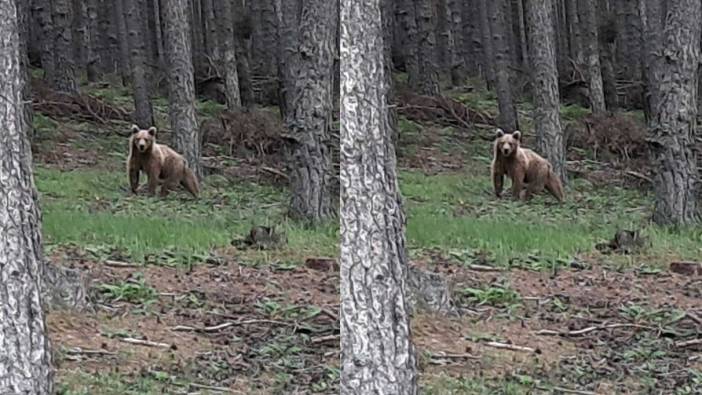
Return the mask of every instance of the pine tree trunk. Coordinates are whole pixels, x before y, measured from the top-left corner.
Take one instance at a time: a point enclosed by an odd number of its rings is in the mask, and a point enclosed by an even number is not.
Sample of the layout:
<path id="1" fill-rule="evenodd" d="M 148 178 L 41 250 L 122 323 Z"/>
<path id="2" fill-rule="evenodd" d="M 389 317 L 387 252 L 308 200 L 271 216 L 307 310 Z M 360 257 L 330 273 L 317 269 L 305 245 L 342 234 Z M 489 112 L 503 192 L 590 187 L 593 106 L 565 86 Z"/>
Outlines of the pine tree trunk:
<path id="1" fill-rule="evenodd" d="M 119 52 L 119 73 L 122 79 L 122 83 L 126 86 L 129 80 L 129 75 L 131 68 L 131 62 L 129 54 L 128 36 L 127 31 L 126 21 L 124 17 L 125 13 L 124 0 L 115 0 L 114 4 L 115 10 L 114 8 L 115 14 L 113 20 L 116 28 Z"/>
<path id="2" fill-rule="evenodd" d="M 338 20 L 338 10 L 334 1 L 324 0 L 303 0 L 299 30 L 298 53 L 295 63 L 290 65 L 294 68 L 295 83 L 289 112 L 285 119 L 286 126 L 293 140 L 290 162 L 290 183 L 292 192 L 290 207 L 290 217 L 314 223 L 320 223 L 335 216 L 334 198 L 332 193 L 333 183 L 330 143 L 330 131 L 332 123 L 333 99 L 332 91 L 333 83 L 332 73 L 333 67 L 334 42 Z"/>
<path id="3" fill-rule="evenodd" d="M 40 293 L 43 274 L 40 215 L 36 200 L 37 195 L 32 174 L 31 149 L 25 127 L 22 93 L 23 89 L 20 59 L 20 41 L 17 11 L 14 0 L 0 0 L 0 91 L 2 95 L 0 102 L 0 171 L 0 230 L 3 240 L 0 246 L 0 320 L 0 394 L 29 394 L 48 395 L 53 394 L 53 375 L 51 367 L 51 353 Z"/>
<path id="4" fill-rule="evenodd" d="M 295 83 L 295 78 L 294 67 L 297 63 L 297 46 L 299 34 L 299 18 L 300 14 L 301 0 L 276 0 L 274 4 L 278 21 L 278 52 L 277 56 L 279 80 L 279 105 L 282 118 L 285 119 L 291 108 L 291 104 Z"/>
<path id="5" fill-rule="evenodd" d="M 488 9 L 488 5 L 492 0 L 479 0 L 480 24 L 483 61 L 482 64 L 486 78 L 487 86 L 488 89 L 493 89 L 495 87 L 497 78 L 494 65 L 495 53 L 494 43 L 493 41 Z"/>
<path id="6" fill-rule="evenodd" d="M 589 89 L 589 96 L 591 108 L 594 114 L 604 114 L 606 111 L 602 78 L 598 40 L 597 9 L 597 4 L 595 0 L 584 0 L 579 6 L 580 19 L 582 23 L 585 58 L 585 65 Z"/>
<path id="7" fill-rule="evenodd" d="M 221 59 L 221 50 L 220 52 L 221 45 L 219 41 L 219 36 L 217 33 L 217 25 L 214 5 L 217 0 L 201 0 L 202 10 L 202 17 L 204 21 L 204 32 L 207 56 L 208 56 L 214 61 Z"/>
<path id="8" fill-rule="evenodd" d="M 274 40 L 277 29 L 277 24 L 275 8 L 272 0 L 258 0 L 255 2 L 256 18 L 254 20 L 253 35 L 252 56 L 254 63 L 253 67 L 254 73 L 264 76 L 275 76 L 277 73 L 275 61 L 276 57 L 276 44 Z"/>
<path id="9" fill-rule="evenodd" d="M 564 140 L 561 126 L 558 75 L 556 62 L 555 33 L 552 22 L 554 17 L 552 4 L 554 0 L 526 0 L 526 12 L 528 23 L 531 66 L 534 104 L 534 123 L 536 131 L 538 151 L 552 163 L 554 172 L 565 182 L 567 178 Z"/>
<path id="10" fill-rule="evenodd" d="M 496 76 L 496 91 L 498 99 L 499 115 L 498 125 L 506 131 L 511 132 L 519 129 L 516 108 L 513 101 L 512 85 L 510 74 L 510 60 L 509 47 L 505 30 L 507 25 L 504 16 L 504 0 L 488 1 L 488 10 L 490 17 L 490 28 L 492 32 L 492 42 L 494 46 L 494 65 Z"/>
<path id="11" fill-rule="evenodd" d="M 127 31 L 128 44 L 131 57 L 131 77 L 135 110 L 133 117 L 136 124 L 142 128 L 146 129 L 154 125 L 153 111 L 150 92 L 150 85 L 147 79 L 146 65 L 145 44 L 144 40 L 145 32 L 145 22 L 144 17 L 141 11 L 141 2 L 144 0 L 123 0 L 126 13 L 125 16 Z"/>
<path id="12" fill-rule="evenodd" d="M 52 14 L 51 4 L 50 0 L 33 0 L 33 12 L 36 16 L 38 27 L 40 34 L 40 52 L 41 64 L 44 71 L 44 80 L 48 82 L 55 80 L 56 69 L 54 57 L 54 28 Z"/>
<path id="13" fill-rule="evenodd" d="M 697 0 L 671 0 L 662 37 L 662 45 L 653 69 L 656 84 L 653 88 L 655 92 L 656 105 L 650 127 L 650 136 L 648 141 L 654 153 L 657 167 L 653 185 L 656 197 L 653 219 L 659 225 L 682 225 L 700 223 L 699 200 L 699 176 L 695 144 L 697 112 L 697 83 L 700 54 L 700 42 L 702 11 L 702 4 Z"/>
<path id="14" fill-rule="evenodd" d="M 100 78 L 99 57 L 99 38 L 98 0 L 87 0 L 86 9 L 86 18 L 87 16 L 86 27 L 88 44 L 86 48 L 86 68 L 87 80 L 90 82 L 95 82 Z"/>
<path id="15" fill-rule="evenodd" d="M 52 88 L 57 91 L 65 93 L 77 93 L 78 89 L 75 66 L 73 41 L 72 26 L 72 21 L 73 13 L 71 0 L 52 0 L 52 15 L 54 30 L 54 42 L 53 46 L 55 71 L 53 80 L 50 81 Z"/>
<path id="16" fill-rule="evenodd" d="M 114 16 L 116 12 L 116 1 L 98 0 L 98 38 L 99 46 L 98 55 L 100 59 L 99 64 L 101 70 L 106 73 L 113 73 L 117 71 L 122 72 L 118 69 L 120 65 L 125 59 L 118 59 L 120 54 L 119 49 L 119 32 L 117 24 L 114 21 Z"/>
<path id="17" fill-rule="evenodd" d="M 434 10 L 432 0 L 417 0 L 414 2 L 417 31 L 417 41 L 419 71 L 418 78 L 418 93 L 431 96 L 440 94 L 437 44 L 435 30 L 436 16 Z"/>
<path id="18" fill-rule="evenodd" d="M 641 36 L 642 30 L 638 9 L 638 0 L 616 0 L 613 4 L 616 10 L 616 20 L 618 23 L 618 33 L 617 37 L 618 43 L 617 64 L 619 67 L 618 74 L 624 78 L 631 81 L 639 81 L 641 78 Z"/>
<path id="19" fill-rule="evenodd" d="M 457 86 L 465 82 L 466 74 L 465 60 L 466 58 L 465 53 L 466 45 L 463 39 L 462 28 L 463 30 L 462 12 L 461 8 L 462 4 L 460 0 L 448 0 L 447 5 L 450 21 L 450 28 L 449 33 L 451 34 L 450 39 L 451 57 L 450 68 L 452 85 Z"/>
<path id="20" fill-rule="evenodd" d="M 383 38 L 380 0 L 370 0 L 362 2 L 342 2 L 341 14 L 343 29 L 341 34 L 342 78 L 341 167 L 342 190 L 341 227 L 341 297 L 342 301 L 341 336 L 342 361 L 341 394 L 348 395 L 381 393 L 410 395 L 418 393 L 416 353 L 412 343 L 406 294 L 407 262 L 404 234 L 404 219 L 397 179 L 396 158 L 389 121 L 387 101 L 388 78 L 385 74 Z"/>
<path id="21" fill-rule="evenodd" d="M 479 76 L 483 74 L 486 66 L 480 62 L 485 58 L 482 54 L 482 32 L 480 26 L 479 0 L 468 0 L 466 1 L 461 1 L 461 16 L 463 23 L 463 40 L 466 52 L 463 58 L 466 65 L 469 76 Z"/>
<path id="22" fill-rule="evenodd" d="M 435 13 L 436 17 L 435 22 L 435 33 L 437 40 L 437 63 L 440 79 L 445 80 L 447 73 L 451 68 L 451 39 L 450 12 L 448 7 L 447 0 L 435 0 Z"/>
<path id="23" fill-rule="evenodd" d="M 20 40 L 19 44 L 20 68 L 23 89 L 22 96 L 24 103 L 30 103 L 23 106 L 24 131 L 26 131 L 30 140 L 34 137 L 32 100 L 31 85 L 31 77 L 29 65 L 29 53 L 30 27 L 31 13 L 29 1 L 19 0 L 15 0 L 17 9 L 17 18 L 18 32 Z"/>
<path id="24" fill-rule="evenodd" d="M 529 1 L 527 0 L 516 0 L 517 8 L 517 13 L 519 33 L 519 47 L 521 51 L 520 55 L 522 64 L 527 65 L 529 64 L 528 49 L 526 29 L 525 25 L 525 21 L 524 6 L 523 1 Z"/>
<path id="25" fill-rule="evenodd" d="M 583 40 L 582 35 L 582 24 L 579 17 L 577 4 L 577 0 L 565 0 L 566 19 L 568 28 L 568 36 L 569 40 L 570 56 L 578 67 L 582 66 L 584 62 Z"/>
<path id="26" fill-rule="evenodd" d="M 165 57 L 165 53 L 163 44 L 163 40 L 161 16 L 161 8 L 159 0 L 153 0 L 154 24 L 157 56 L 159 64 L 163 64 Z M 204 32 L 203 34 L 203 41 L 204 39 Z M 202 48 L 199 50 L 202 51 Z"/>
<path id="27" fill-rule="evenodd" d="M 73 40 L 73 59 L 75 59 L 75 63 L 76 75 L 79 76 L 86 70 L 87 66 L 88 58 L 89 38 L 87 28 L 87 3 L 83 0 L 72 0 L 72 4 L 73 16 L 72 20 Z"/>
<path id="28" fill-rule="evenodd" d="M 613 17 L 609 8 L 606 0 L 599 0 L 599 6 L 600 34 L 598 34 L 601 69 L 606 108 L 613 112 L 618 106 L 618 96 L 616 84 L 616 75 L 614 65 L 614 49 L 616 34 L 608 33 L 609 25 L 612 21 Z"/>
<path id="29" fill-rule="evenodd" d="M 656 62 L 657 56 L 661 43 L 661 36 L 663 28 L 662 23 L 664 16 L 662 4 L 659 0 L 639 0 L 639 17 L 640 15 L 643 34 L 641 36 L 643 53 L 642 58 L 643 58 L 644 94 L 644 113 L 647 120 L 650 120 L 657 105 L 657 101 L 655 95 L 656 91 L 653 87 L 657 86 L 658 82 L 655 77 Z"/>
<path id="30" fill-rule="evenodd" d="M 225 90 L 225 100 L 228 109 L 235 109 L 240 108 L 242 104 L 239 86 L 239 80 L 237 67 L 236 52 L 232 5 L 231 0 L 218 0 L 215 4 L 215 10 L 218 17 L 219 40 L 223 56 L 222 68 Z"/>
<path id="31" fill-rule="evenodd" d="M 254 105 L 254 100 L 252 78 L 250 67 L 250 56 L 249 49 L 250 33 L 250 16 L 247 12 L 244 4 L 244 0 L 235 0 L 233 10 L 235 30 L 236 32 L 235 36 L 236 58 L 242 107 L 248 108 Z M 277 55 L 275 60 L 277 63 Z"/>
<path id="32" fill-rule="evenodd" d="M 402 52 L 405 60 L 405 68 L 407 73 L 408 85 L 412 91 L 419 91 L 420 83 L 420 74 L 418 41 L 417 21 L 414 4 L 414 0 L 398 0 L 398 13 L 399 23 L 404 34 L 401 37 Z"/>
<path id="33" fill-rule="evenodd" d="M 199 178 L 203 176 L 201 162 L 199 130 L 196 115 L 195 104 L 194 76 L 191 52 L 191 40 L 190 27 L 188 23 L 188 0 L 164 0 L 162 4 L 166 58 L 167 62 L 167 77 L 169 89 L 169 117 L 174 140 L 175 149 L 187 159 L 188 165 Z"/>

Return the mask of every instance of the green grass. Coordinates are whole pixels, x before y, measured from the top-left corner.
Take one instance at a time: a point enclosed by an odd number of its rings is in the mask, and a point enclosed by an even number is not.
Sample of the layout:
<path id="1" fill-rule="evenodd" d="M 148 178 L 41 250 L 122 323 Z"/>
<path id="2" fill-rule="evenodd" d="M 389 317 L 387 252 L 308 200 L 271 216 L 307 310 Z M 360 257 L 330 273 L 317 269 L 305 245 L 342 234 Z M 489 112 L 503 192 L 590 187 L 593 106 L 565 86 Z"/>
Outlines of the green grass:
<path id="1" fill-rule="evenodd" d="M 567 202 L 560 206 L 548 195 L 539 196 L 527 203 L 516 202 L 506 197 L 497 200 L 494 196 L 487 166 L 474 164 L 469 172 L 428 176 L 415 172 L 401 172 L 400 182 L 408 214 L 407 236 L 409 247 L 418 249 L 437 248 L 443 250 L 463 248 L 489 252 L 499 264 L 505 265 L 514 259 L 529 256 L 568 259 L 582 253 L 593 253 L 595 244 L 610 239 L 618 229 L 641 229 L 652 245 L 643 253 L 650 257 L 673 256 L 690 259 L 702 255 L 702 230 L 694 229 L 674 231 L 649 225 L 648 218 L 652 205 L 651 198 L 635 191 L 614 187 L 596 188 L 584 180 L 573 180 L 568 188 Z"/>
<path id="2" fill-rule="evenodd" d="M 424 395 L 519 395 L 529 393 L 529 383 L 522 383 L 528 379 L 521 380 L 511 379 L 493 380 L 477 378 L 457 378 L 446 375 L 441 375 L 434 378 L 428 383 L 422 386 L 420 393 Z"/>
<path id="3" fill-rule="evenodd" d="M 227 246 L 233 239 L 243 237 L 253 225 L 276 225 L 287 235 L 289 243 L 287 248 L 298 255 L 307 253 L 337 255 L 338 225 L 333 221 L 317 228 L 308 228 L 286 219 L 287 193 L 282 189 L 250 183 L 233 184 L 213 177 L 207 180 L 201 200 L 191 200 L 181 193 L 176 193 L 165 199 L 128 195 L 126 174 L 97 170 L 62 171 L 39 167 L 35 175 L 43 212 L 43 226 L 45 241 L 50 245 L 75 245 L 92 250 L 116 250 L 140 262 L 148 256 L 175 255 L 188 261 L 206 256 L 214 248 Z"/>

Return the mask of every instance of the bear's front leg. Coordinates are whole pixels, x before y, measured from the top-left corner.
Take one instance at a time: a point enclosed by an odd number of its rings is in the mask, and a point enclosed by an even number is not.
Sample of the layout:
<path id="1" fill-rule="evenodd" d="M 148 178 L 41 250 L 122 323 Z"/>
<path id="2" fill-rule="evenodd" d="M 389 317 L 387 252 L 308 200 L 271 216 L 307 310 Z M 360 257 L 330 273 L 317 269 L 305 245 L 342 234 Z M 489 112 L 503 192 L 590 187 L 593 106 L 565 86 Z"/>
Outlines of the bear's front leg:
<path id="1" fill-rule="evenodd" d="M 496 197 L 500 198 L 502 193 L 503 187 L 503 181 L 504 177 L 503 173 L 495 170 L 493 170 L 493 180 L 494 190 Z"/>
<path id="2" fill-rule="evenodd" d="M 134 168 L 130 167 L 129 170 L 130 187 L 131 191 L 133 194 L 137 194 L 137 191 L 139 183 L 139 179 L 140 171 L 138 168 Z"/>
<path id="3" fill-rule="evenodd" d="M 515 200 L 519 200 L 523 197 L 522 192 L 524 188 L 524 180 L 525 176 L 524 172 L 519 170 L 515 170 L 512 176 L 512 198 Z"/>

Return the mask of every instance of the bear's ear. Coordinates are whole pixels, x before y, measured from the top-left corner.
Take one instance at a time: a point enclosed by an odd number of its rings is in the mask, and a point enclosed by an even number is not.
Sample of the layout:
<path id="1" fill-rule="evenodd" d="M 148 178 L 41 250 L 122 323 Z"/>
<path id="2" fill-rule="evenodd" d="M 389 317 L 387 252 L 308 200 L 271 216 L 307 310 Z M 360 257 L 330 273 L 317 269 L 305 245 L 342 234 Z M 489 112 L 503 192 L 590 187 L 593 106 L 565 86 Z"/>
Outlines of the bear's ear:
<path id="1" fill-rule="evenodd" d="M 140 130 L 140 128 L 136 125 L 135 124 L 131 126 L 131 133 L 134 134 L 138 133 Z"/>
<path id="2" fill-rule="evenodd" d="M 495 132 L 495 134 L 496 138 L 500 138 L 500 137 L 504 136 L 504 131 L 502 129 L 498 128 L 497 128 Z"/>
<path id="3" fill-rule="evenodd" d="M 149 135 L 154 136 L 155 136 L 157 131 L 156 127 L 151 126 L 148 130 Z"/>
<path id="4" fill-rule="evenodd" d="M 518 130 L 517 130 L 513 132 L 512 135 L 516 140 L 521 140 L 521 132 Z"/>

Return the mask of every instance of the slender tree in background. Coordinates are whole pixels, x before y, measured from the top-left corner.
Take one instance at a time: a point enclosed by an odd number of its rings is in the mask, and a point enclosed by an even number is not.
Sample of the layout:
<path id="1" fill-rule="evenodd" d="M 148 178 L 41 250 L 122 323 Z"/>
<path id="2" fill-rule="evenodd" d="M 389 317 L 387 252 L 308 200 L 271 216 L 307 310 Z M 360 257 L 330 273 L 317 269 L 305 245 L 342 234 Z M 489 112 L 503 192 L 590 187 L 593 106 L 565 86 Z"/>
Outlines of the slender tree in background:
<path id="1" fill-rule="evenodd" d="M 338 20 L 338 9 L 335 1 L 323 0 L 302 0 L 302 11 L 299 28 L 298 54 L 296 63 L 292 64 L 295 82 L 289 110 L 285 118 L 285 123 L 292 139 L 292 153 L 290 163 L 290 183 L 292 191 L 290 213 L 292 217 L 314 223 L 318 223 L 335 216 L 334 197 L 332 192 L 333 182 L 331 155 L 329 144 L 333 110 L 332 77 L 336 32 Z"/>
<path id="2" fill-rule="evenodd" d="M 660 0 L 639 0 L 639 14 L 641 19 L 642 31 L 641 37 L 642 45 L 642 54 L 644 85 L 644 111 L 647 121 L 650 119 L 656 106 L 655 89 L 651 89 L 659 83 L 655 78 L 655 73 L 657 56 L 661 43 L 661 37 L 663 17 L 663 8 Z"/>
<path id="3" fill-rule="evenodd" d="M 416 17 L 414 0 L 397 0 L 397 7 L 398 21 L 403 34 L 399 37 L 403 52 L 404 63 L 408 78 L 408 86 L 415 91 L 419 91 L 420 81 L 420 76 L 418 40 L 417 22 Z"/>
<path id="4" fill-rule="evenodd" d="M 282 117 L 286 118 L 291 105 L 292 98 L 295 81 L 295 77 L 293 72 L 297 59 L 296 43 L 298 43 L 301 0 L 275 0 L 274 4 L 278 23 L 278 52 L 277 56 L 279 80 L 279 106 Z"/>
<path id="5" fill-rule="evenodd" d="M 236 50 L 232 6 L 232 0 L 219 0 L 215 2 L 215 7 L 218 17 L 219 40 L 223 57 L 221 72 L 222 72 L 224 79 L 226 105 L 230 109 L 238 108 L 242 106 L 239 84 L 239 78 L 237 70 Z"/>
<path id="6" fill-rule="evenodd" d="M 437 95 L 440 93 L 437 43 L 435 31 L 436 19 L 434 5 L 432 0 L 414 0 L 417 31 L 416 39 L 418 62 L 418 93 L 426 95 Z"/>
<path id="7" fill-rule="evenodd" d="M 37 26 L 40 34 L 40 56 L 42 69 L 44 70 L 44 80 L 48 82 L 54 80 L 56 67 L 55 64 L 53 42 L 54 33 L 51 4 L 50 0 L 32 0 L 32 4 L 33 12 L 36 17 Z"/>
<path id="8" fill-rule="evenodd" d="M 341 177 L 342 181 L 341 201 L 341 338 L 342 360 L 341 394 L 417 394 L 417 360 L 411 338 L 408 307 L 405 294 L 407 267 L 404 233 L 404 219 L 397 179 L 396 160 L 389 120 L 387 97 L 389 79 L 386 75 L 381 0 L 342 1 L 341 14 L 343 28 L 341 34 L 341 112 Z"/>
<path id="9" fill-rule="evenodd" d="M 254 103 L 252 76 L 250 65 L 249 44 L 251 36 L 251 20 L 245 7 L 244 0 L 234 0 L 233 10 L 235 31 L 235 41 L 237 69 L 239 81 L 239 88 L 242 106 L 247 108 L 251 107 Z M 277 69 L 277 57 L 276 60 L 276 71 Z"/>
<path id="10" fill-rule="evenodd" d="M 578 3 L 578 7 L 583 34 L 584 51 L 585 65 L 589 89 L 589 96 L 591 108 L 594 114 L 602 114 L 606 112 L 606 108 L 600 62 L 600 54 L 598 46 L 597 0 L 584 0 Z"/>
<path id="11" fill-rule="evenodd" d="M 198 177 L 203 178 L 201 160 L 199 131 L 195 108 L 194 73 L 191 52 L 191 37 L 188 16 L 189 0 L 164 0 L 162 9 L 163 13 L 165 48 L 167 63 L 167 74 L 169 98 L 169 116 L 171 128 L 174 136 L 174 145 L 177 151 L 183 154 L 187 161 L 189 166 Z"/>
<path id="12" fill-rule="evenodd" d="M 487 9 L 490 20 L 490 29 L 492 33 L 492 41 L 494 49 L 494 61 L 496 80 L 496 91 L 498 100 L 499 114 L 499 118 L 498 123 L 499 127 L 509 132 L 519 129 L 516 108 L 513 98 L 512 85 L 510 74 L 510 69 L 511 65 L 507 32 L 508 25 L 506 22 L 504 11 L 504 0 L 491 0 L 487 2 Z"/>
<path id="13" fill-rule="evenodd" d="M 554 40 L 555 34 L 552 21 L 553 13 L 552 0 L 526 0 L 526 12 L 529 41 L 534 104 L 534 122 L 536 131 L 538 151 L 546 157 L 552 164 L 555 172 L 565 182 L 567 177 L 566 168 L 565 148 L 560 118 L 560 105 L 556 59 L 556 52 Z"/>
<path id="14" fill-rule="evenodd" d="M 86 24 L 86 33 L 88 44 L 86 51 L 86 70 L 87 80 L 90 82 L 96 82 L 101 77 L 98 65 L 99 57 L 98 53 L 99 49 L 98 40 L 99 32 L 98 5 L 98 0 L 86 0 L 86 15 L 87 19 Z"/>
<path id="15" fill-rule="evenodd" d="M 482 49 L 482 65 L 486 80 L 487 89 L 493 89 L 496 83 L 496 77 L 495 68 L 493 67 L 495 55 L 494 54 L 495 49 L 493 43 L 490 23 L 488 11 L 488 2 L 493 0 L 478 0 L 479 19 Z"/>
<path id="16" fill-rule="evenodd" d="M 36 201 L 37 195 L 32 174 L 31 150 L 25 127 L 22 96 L 23 80 L 20 63 L 20 37 L 18 33 L 18 18 L 14 0 L 0 0 L 0 93 L 0 179 L 0 230 L 3 240 L 0 244 L 0 324 L 0 348 L 2 352 L 0 359 L 0 394 L 29 394 L 48 395 L 53 394 L 53 386 L 50 350 L 40 293 L 43 270 L 39 211 Z"/>
<path id="17" fill-rule="evenodd" d="M 52 18 L 54 30 L 53 39 L 54 71 L 53 78 L 50 82 L 52 88 L 59 92 L 68 93 L 77 93 L 78 89 L 75 66 L 72 27 L 72 19 L 73 13 L 71 0 L 51 0 L 52 10 Z"/>
<path id="18" fill-rule="evenodd" d="M 129 50 L 126 21 L 125 18 L 125 9 L 124 4 L 125 0 L 114 0 L 114 8 L 113 23 L 116 34 L 116 39 L 119 51 L 119 70 L 122 80 L 122 84 L 126 86 L 130 78 L 129 74 L 130 68 L 130 61 Z"/>
<path id="19" fill-rule="evenodd" d="M 145 21 L 143 13 L 141 11 L 142 0 L 123 0 L 125 9 L 128 43 L 129 50 L 131 57 L 131 74 L 132 86 L 135 110 L 134 115 L 134 120 L 136 124 L 145 129 L 154 125 L 153 109 L 151 101 L 150 86 L 147 79 L 147 73 L 146 64 L 147 58 L 144 38 L 145 34 Z"/>
<path id="20" fill-rule="evenodd" d="M 655 156 L 657 167 L 653 184 L 656 198 L 653 219 L 656 223 L 664 225 L 681 225 L 698 223 L 700 219 L 699 204 L 699 176 L 695 143 L 697 112 L 697 83 L 700 54 L 700 42 L 702 11 L 702 3 L 697 0 L 670 0 L 662 38 L 662 46 L 652 70 L 656 84 L 652 87 L 656 103 L 650 126 L 649 143 Z"/>

